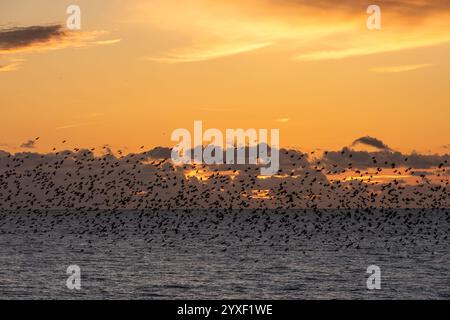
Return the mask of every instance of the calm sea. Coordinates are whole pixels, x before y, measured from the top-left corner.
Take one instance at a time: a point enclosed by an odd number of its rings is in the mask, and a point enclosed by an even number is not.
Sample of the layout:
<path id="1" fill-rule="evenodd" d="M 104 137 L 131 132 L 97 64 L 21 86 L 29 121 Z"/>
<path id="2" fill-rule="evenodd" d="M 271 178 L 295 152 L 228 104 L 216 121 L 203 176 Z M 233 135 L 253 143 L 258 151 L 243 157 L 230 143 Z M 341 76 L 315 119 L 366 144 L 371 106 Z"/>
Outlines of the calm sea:
<path id="1" fill-rule="evenodd" d="M 450 299 L 450 209 L 445 210 L 327 211 L 300 210 L 282 211 L 219 211 L 215 210 L 163 212 L 104 211 L 98 212 L 0 212 L 0 299 L 248 299 Z M 81 271 L 81 290 L 68 290 L 66 269 L 71 265 L 78 265 Z M 371 264 L 381 268 L 381 290 L 367 290 L 367 269 Z"/>

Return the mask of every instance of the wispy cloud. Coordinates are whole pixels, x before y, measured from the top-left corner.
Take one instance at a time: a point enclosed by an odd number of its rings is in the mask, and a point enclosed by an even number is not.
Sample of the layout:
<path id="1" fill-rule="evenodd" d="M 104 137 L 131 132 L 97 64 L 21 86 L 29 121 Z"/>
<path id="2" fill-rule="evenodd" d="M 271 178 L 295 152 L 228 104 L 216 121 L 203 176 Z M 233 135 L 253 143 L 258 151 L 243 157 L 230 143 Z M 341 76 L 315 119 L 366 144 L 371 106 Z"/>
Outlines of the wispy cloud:
<path id="1" fill-rule="evenodd" d="M 199 110 L 210 112 L 234 112 L 232 113 L 241 112 L 248 112 L 244 109 L 228 108 L 223 108 L 207 107 L 203 107 Z"/>
<path id="2" fill-rule="evenodd" d="M 57 130 L 61 130 L 75 128 L 86 125 L 84 124 L 68 124 L 70 125 L 65 125 L 56 127 L 55 129 Z"/>
<path id="3" fill-rule="evenodd" d="M 94 112 L 92 113 L 78 116 L 76 121 L 75 119 L 74 121 L 75 123 L 66 124 L 59 126 L 54 129 L 58 130 L 62 130 L 75 128 L 92 125 L 96 125 L 100 123 L 102 123 L 101 117 L 105 116 L 105 114 L 100 112 Z"/>
<path id="4" fill-rule="evenodd" d="M 139 21 L 160 34 L 165 33 L 176 35 L 177 40 L 169 44 L 174 46 L 161 53 L 149 55 L 148 60 L 166 63 L 205 61 L 252 51 L 270 46 L 281 48 L 295 61 L 314 61 L 347 58 L 442 44 L 450 42 L 450 2 L 442 0 L 430 2 L 411 0 L 384 1 L 379 3 L 382 10 L 382 31 L 370 31 L 365 27 L 367 18 L 366 7 L 358 0 L 347 0 L 338 2 L 330 0 L 307 1 L 303 0 L 276 1 L 270 0 L 250 0 L 246 1 L 228 0 L 187 0 L 182 2 L 171 0 L 156 0 L 151 2 L 141 0 L 135 11 L 135 21 Z"/>
<path id="5" fill-rule="evenodd" d="M 433 64 L 417 64 L 413 65 L 407 65 L 395 66 L 377 67 L 371 68 L 370 71 L 378 73 L 397 73 L 411 71 L 420 69 L 433 66 Z"/>
<path id="6" fill-rule="evenodd" d="M 146 57 L 145 60 L 167 63 L 177 63 L 196 62 L 216 59 L 220 58 L 244 53 L 260 49 L 272 45 L 270 41 L 265 43 L 246 44 L 244 43 L 240 44 L 230 43 L 221 43 L 214 45 L 202 47 L 192 48 L 177 50 L 167 54 L 159 56 L 154 56 Z"/>
<path id="7" fill-rule="evenodd" d="M 19 69 L 20 65 L 21 65 L 23 60 L 16 60 L 18 61 L 10 62 L 9 62 L 5 64 L 0 64 L 0 72 L 7 72 L 14 71 L 18 69 Z"/>
<path id="8" fill-rule="evenodd" d="M 99 124 L 101 122 L 87 122 L 85 123 L 78 123 L 65 125 L 59 126 L 54 129 L 58 130 L 63 130 L 76 128 L 86 126 Z"/>
<path id="9" fill-rule="evenodd" d="M 106 45 L 115 44 L 121 42 L 121 39 L 112 39 L 110 40 L 103 40 L 95 41 L 94 44 L 99 45 Z"/>

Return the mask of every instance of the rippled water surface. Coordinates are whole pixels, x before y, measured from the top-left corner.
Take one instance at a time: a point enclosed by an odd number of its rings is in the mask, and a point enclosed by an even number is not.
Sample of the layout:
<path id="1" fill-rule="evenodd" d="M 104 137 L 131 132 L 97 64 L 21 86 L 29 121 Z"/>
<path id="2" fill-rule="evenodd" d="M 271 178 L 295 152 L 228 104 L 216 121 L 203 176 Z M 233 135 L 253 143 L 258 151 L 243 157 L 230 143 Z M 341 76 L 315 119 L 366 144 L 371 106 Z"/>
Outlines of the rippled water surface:
<path id="1" fill-rule="evenodd" d="M 373 212 L 363 211 L 237 211 L 203 211 L 181 212 L 57 212 L 0 212 L 0 298 L 39 299 L 215 299 L 395 299 L 450 299 L 450 210 L 389 210 Z M 77 265 L 81 268 L 82 290 L 72 291 L 66 288 L 66 270 L 69 265 Z M 369 291 L 366 285 L 368 265 L 378 265 L 382 272 L 382 290 Z"/>

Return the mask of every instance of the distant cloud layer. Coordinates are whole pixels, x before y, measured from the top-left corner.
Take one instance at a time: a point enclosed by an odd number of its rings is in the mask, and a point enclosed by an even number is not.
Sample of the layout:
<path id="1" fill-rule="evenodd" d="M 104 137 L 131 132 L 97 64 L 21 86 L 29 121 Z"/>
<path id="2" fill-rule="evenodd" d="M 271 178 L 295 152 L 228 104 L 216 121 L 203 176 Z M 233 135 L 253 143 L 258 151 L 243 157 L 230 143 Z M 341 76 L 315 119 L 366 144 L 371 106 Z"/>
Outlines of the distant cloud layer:
<path id="1" fill-rule="evenodd" d="M 44 154 L 33 152 L 21 152 L 14 154 L 0 150 L 0 209 L 39 208 L 114 208 L 155 209 L 172 208 L 314 208 L 396 207 L 448 207 L 450 198 L 446 186 L 448 182 L 449 155 L 404 154 L 389 150 L 379 139 L 365 137 L 355 140 L 385 148 L 377 152 L 357 151 L 346 147 L 339 151 L 327 151 L 317 157 L 297 150 L 280 149 L 280 170 L 275 176 L 260 177 L 260 165 L 191 165 L 177 166 L 170 162 L 171 148 L 160 147 L 134 154 L 114 155 L 106 145 L 104 155 L 96 155 L 90 150 L 68 150 Z M 35 147 L 36 140 L 29 140 L 20 146 L 29 149 Z M 351 175 L 342 176 L 345 171 Z M 413 180 L 408 184 L 404 179 Z"/>

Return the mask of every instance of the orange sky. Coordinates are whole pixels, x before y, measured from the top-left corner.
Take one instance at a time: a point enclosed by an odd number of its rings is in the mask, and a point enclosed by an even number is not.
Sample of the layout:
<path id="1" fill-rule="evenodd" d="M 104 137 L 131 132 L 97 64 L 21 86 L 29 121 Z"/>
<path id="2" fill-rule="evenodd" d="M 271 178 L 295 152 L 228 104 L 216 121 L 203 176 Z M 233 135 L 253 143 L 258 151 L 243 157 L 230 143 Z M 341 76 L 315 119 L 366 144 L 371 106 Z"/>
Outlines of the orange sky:
<path id="1" fill-rule="evenodd" d="M 149 148 L 159 145 L 171 146 L 170 134 L 176 128 L 192 128 L 194 120 L 202 120 L 206 128 L 280 128 L 281 145 L 311 150 L 317 148 L 338 149 L 365 135 L 376 137 L 396 150 L 445 153 L 450 144 L 450 92 L 450 2 L 441 0 L 431 2 L 414 0 L 378 1 L 382 11 L 382 31 L 369 31 L 366 27 L 366 2 L 353 0 L 342 1 L 338 7 L 332 0 L 307 1 L 303 0 L 278 1 L 272 0 L 217 0 L 91 1 L 79 0 L 82 13 L 82 30 L 58 34 L 43 42 L 36 41 L 28 45 L 5 49 L 0 30 L 0 149 L 19 151 L 21 143 L 39 136 L 36 151 L 49 151 L 53 147 L 88 147 L 110 145 L 115 148 L 133 151 L 144 145 Z M 65 23 L 67 6 L 73 1 L 0 1 L 0 20 L 2 29 Z"/>

